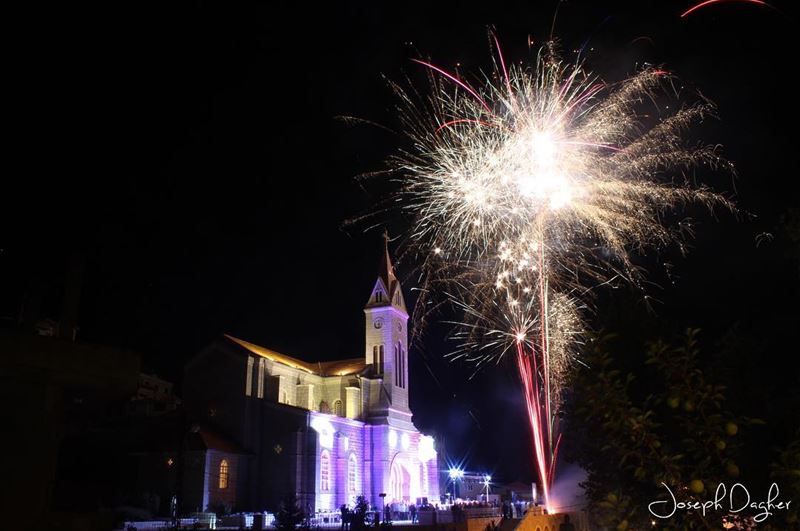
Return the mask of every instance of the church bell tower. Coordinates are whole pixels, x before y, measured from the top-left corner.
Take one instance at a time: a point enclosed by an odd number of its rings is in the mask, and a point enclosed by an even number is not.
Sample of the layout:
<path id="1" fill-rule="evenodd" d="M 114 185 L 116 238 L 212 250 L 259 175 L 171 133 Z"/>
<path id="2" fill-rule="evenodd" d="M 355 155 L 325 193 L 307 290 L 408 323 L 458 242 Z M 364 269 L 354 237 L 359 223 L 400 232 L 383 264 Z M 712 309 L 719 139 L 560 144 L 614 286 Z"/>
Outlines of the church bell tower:
<path id="1" fill-rule="evenodd" d="M 408 399 L 408 334 L 407 327 L 408 315 L 399 281 L 395 275 L 388 248 L 389 236 L 384 233 L 384 248 L 378 276 L 364 310 L 366 318 L 365 327 L 366 346 L 365 351 L 366 363 L 370 368 L 370 377 L 382 380 L 382 387 L 374 403 L 381 409 L 385 408 L 410 414 Z"/>

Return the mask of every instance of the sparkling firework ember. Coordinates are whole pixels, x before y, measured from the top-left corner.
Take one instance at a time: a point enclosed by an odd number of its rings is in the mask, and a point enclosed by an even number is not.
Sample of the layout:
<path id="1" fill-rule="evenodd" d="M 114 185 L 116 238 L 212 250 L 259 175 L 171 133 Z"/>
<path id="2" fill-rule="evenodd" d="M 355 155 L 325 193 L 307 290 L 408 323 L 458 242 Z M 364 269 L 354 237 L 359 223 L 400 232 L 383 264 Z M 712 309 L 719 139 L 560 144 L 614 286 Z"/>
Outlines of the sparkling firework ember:
<path id="1" fill-rule="evenodd" d="M 550 492 L 560 439 L 557 422 L 561 391 L 582 328 L 578 303 L 571 294 L 585 292 L 587 286 L 619 277 L 638 283 L 640 276 L 628 253 L 652 245 L 666 245 L 680 235 L 660 223 L 661 214 L 686 201 L 730 205 L 725 199 L 705 188 L 693 186 L 683 172 L 695 166 L 724 163 L 710 146 L 685 147 L 682 131 L 714 110 L 706 101 L 666 113 L 644 114 L 642 108 L 671 77 L 666 71 L 649 67 L 616 85 L 606 85 L 579 65 L 561 62 L 551 42 L 540 49 L 534 67 L 507 66 L 494 36 L 498 63 L 477 89 L 458 76 L 430 63 L 416 60 L 431 72 L 432 95 L 424 102 L 393 84 L 401 100 L 401 120 L 414 148 L 394 156 L 391 165 L 403 175 L 402 206 L 416 218 L 409 240 L 424 256 L 424 290 L 416 314 L 424 317 L 432 293 L 441 293 L 464 314 L 455 331 L 461 342 L 453 355 L 482 364 L 512 353 L 523 385 L 533 439 L 534 457 L 546 505 L 550 505 Z"/>

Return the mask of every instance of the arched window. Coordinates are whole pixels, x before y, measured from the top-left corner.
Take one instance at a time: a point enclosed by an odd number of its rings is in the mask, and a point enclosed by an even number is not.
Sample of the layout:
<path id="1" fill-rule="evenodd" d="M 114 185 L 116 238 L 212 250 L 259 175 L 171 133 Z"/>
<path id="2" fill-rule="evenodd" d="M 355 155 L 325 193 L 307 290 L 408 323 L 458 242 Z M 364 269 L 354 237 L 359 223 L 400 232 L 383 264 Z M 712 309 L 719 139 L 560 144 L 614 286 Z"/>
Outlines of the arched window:
<path id="1" fill-rule="evenodd" d="M 320 490 L 326 491 L 330 490 L 330 458 L 329 454 L 327 450 L 323 450 L 320 456 Z"/>
<path id="2" fill-rule="evenodd" d="M 334 401 L 333 406 L 333 412 L 336 416 L 340 416 L 340 417 L 344 416 L 342 400 L 338 399 Z"/>
<path id="3" fill-rule="evenodd" d="M 219 466 L 219 489 L 225 489 L 228 487 L 229 471 L 229 467 L 227 459 L 222 459 Z"/>
<path id="4" fill-rule="evenodd" d="M 357 461 L 355 455 L 351 454 L 349 459 L 348 468 L 348 491 L 352 494 L 356 493 L 357 489 Z"/>

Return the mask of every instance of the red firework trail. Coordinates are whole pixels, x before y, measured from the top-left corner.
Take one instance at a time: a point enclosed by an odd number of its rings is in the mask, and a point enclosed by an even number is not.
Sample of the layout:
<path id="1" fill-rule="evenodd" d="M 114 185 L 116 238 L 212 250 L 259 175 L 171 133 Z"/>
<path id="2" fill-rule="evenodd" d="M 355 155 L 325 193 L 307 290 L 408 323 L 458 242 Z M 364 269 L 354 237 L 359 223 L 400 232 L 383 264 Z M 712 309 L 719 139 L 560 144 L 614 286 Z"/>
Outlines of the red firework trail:
<path id="1" fill-rule="evenodd" d="M 431 63 L 416 59 L 411 59 L 412 61 L 425 66 L 439 73 L 452 81 L 472 95 L 490 114 L 491 110 L 486 102 L 473 88 L 456 76 Z"/>
<path id="2" fill-rule="evenodd" d="M 553 439 L 556 428 L 552 416 L 552 401 L 550 385 L 550 366 L 547 321 L 547 313 L 548 309 L 546 279 L 544 272 L 545 264 L 543 243 L 539 255 L 540 343 L 538 347 L 531 346 L 527 352 L 525 337 L 519 337 L 516 343 L 518 371 L 523 388 L 533 441 L 535 462 L 541 484 L 545 506 L 550 510 L 550 491 L 555 473 L 557 454 L 561 439 L 560 433 L 554 443 Z"/>
<path id="3" fill-rule="evenodd" d="M 541 483 L 545 506 L 549 508 L 550 489 L 555 465 L 554 461 L 548 457 L 551 455 L 549 441 L 551 434 L 551 426 L 541 402 L 545 401 L 543 380 L 538 371 L 538 358 L 537 353 L 532 347 L 530 353 L 526 352 L 524 340 L 519 340 L 516 345 L 517 349 L 517 364 L 525 398 L 534 446 L 534 453 L 535 461 Z"/>
<path id="4" fill-rule="evenodd" d="M 775 9 L 771 5 L 767 3 L 762 0 L 706 0 L 699 3 L 690 8 L 680 15 L 682 19 L 694 12 L 707 6 L 720 3 L 726 2 L 749 3 L 769 7 Z"/>

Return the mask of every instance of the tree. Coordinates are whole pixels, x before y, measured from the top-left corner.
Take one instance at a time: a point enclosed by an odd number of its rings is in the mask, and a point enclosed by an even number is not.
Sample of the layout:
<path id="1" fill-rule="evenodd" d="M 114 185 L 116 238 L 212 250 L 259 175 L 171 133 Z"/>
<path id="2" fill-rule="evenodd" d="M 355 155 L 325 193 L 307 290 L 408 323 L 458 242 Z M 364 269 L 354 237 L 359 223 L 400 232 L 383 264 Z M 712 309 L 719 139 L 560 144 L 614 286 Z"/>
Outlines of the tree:
<path id="1" fill-rule="evenodd" d="M 800 428 L 798 428 L 793 441 L 787 445 L 787 447 L 780 452 L 776 461 L 772 465 L 771 478 L 780 484 L 782 493 L 785 493 L 788 499 L 796 500 L 800 500 Z M 796 505 L 788 511 L 785 522 L 796 526 L 800 520 L 800 508 Z"/>
<path id="2" fill-rule="evenodd" d="M 665 485 L 683 501 L 709 499 L 719 483 L 732 480 L 740 476 L 741 430 L 760 421 L 739 416 L 726 408 L 726 386 L 713 380 L 714 372 L 701 370 L 699 363 L 698 331 L 689 329 L 679 344 L 673 345 L 660 341 L 649 344 L 640 356 L 638 365 L 625 370 L 620 369 L 620 360 L 613 357 L 614 335 L 602 335 L 590 340 L 584 361 L 589 368 L 578 370 L 567 412 L 569 426 L 567 430 L 572 440 L 565 448 L 569 458 L 579 463 L 588 473 L 584 485 L 591 514 L 599 528 L 621 530 L 650 528 L 653 517 L 647 509 L 651 502 L 666 498 Z M 669 525 L 681 529 L 719 529 L 723 513 L 708 513 L 705 517 L 698 511 L 676 513 L 669 521 Z"/>
<path id="3" fill-rule="evenodd" d="M 358 531 L 364 529 L 365 525 L 366 516 L 369 506 L 364 496 L 358 496 L 356 499 L 355 505 L 351 513 L 351 531 Z"/>
<path id="4" fill-rule="evenodd" d="M 296 495 L 288 494 L 281 502 L 278 510 L 275 514 L 274 527 L 279 531 L 292 531 L 302 524 L 305 518 L 303 511 L 299 508 Z"/>

